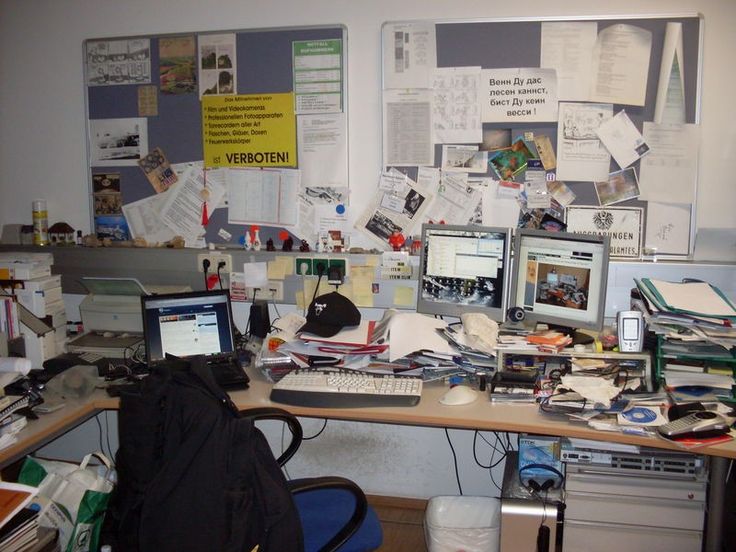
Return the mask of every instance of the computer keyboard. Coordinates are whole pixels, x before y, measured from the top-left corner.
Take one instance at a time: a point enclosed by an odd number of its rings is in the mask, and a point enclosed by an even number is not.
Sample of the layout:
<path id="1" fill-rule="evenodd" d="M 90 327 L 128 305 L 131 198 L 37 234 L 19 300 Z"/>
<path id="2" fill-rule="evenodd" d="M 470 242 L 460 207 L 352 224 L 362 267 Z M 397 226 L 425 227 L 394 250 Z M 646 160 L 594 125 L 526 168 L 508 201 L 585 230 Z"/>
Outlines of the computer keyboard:
<path id="1" fill-rule="evenodd" d="M 273 386 L 270 397 L 271 401 L 300 406 L 337 408 L 362 407 L 413 406 L 419 403 L 422 390 L 422 379 L 417 377 L 369 374 L 349 371 L 297 370 L 287 374 Z"/>

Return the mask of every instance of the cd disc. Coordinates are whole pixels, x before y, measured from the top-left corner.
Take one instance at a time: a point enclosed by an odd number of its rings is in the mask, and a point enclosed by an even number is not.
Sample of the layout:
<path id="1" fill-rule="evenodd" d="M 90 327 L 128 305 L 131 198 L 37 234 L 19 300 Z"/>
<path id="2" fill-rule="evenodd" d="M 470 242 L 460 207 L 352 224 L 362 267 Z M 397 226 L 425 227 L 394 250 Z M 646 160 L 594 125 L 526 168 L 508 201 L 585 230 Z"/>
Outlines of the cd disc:
<path id="1" fill-rule="evenodd" d="M 657 419 L 657 415 L 652 409 L 644 407 L 634 407 L 621 413 L 621 416 L 629 422 L 641 424 L 651 423 Z"/>

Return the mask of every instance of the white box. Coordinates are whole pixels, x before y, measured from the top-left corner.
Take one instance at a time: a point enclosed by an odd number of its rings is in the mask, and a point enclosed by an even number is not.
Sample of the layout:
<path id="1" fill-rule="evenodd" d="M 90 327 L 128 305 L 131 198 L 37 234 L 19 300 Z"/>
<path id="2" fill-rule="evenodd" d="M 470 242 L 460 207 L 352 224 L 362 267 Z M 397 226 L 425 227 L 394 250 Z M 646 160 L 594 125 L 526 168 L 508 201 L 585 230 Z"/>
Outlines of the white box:
<path id="1" fill-rule="evenodd" d="M 56 356 L 56 349 L 55 332 L 48 332 L 42 336 L 38 336 L 25 325 L 21 324 L 22 331 L 25 349 L 25 357 L 31 361 L 32 368 L 37 369 L 43 369 L 43 361 Z"/>
<path id="2" fill-rule="evenodd" d="M 29 310 L 36 316 L 42 318 L 64 310 L 64 305 L 60 287 L 42 291 L 14 290 L 19 303 Z"/>

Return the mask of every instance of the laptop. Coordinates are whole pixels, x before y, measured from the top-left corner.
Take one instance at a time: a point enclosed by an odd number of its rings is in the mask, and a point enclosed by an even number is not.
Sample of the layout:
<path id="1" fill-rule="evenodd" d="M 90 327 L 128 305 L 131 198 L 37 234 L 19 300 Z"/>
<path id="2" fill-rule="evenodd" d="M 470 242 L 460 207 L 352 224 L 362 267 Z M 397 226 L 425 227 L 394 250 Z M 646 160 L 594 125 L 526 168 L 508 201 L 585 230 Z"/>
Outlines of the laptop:
<path id="1" fill-rule="evenodd" d="M 249 379 L 239 360 L 235 345 L 230 297 L 227 290 L 214 290 L 216 291 L 193 292 L 147 296 L 141 296 L 146 357 L 149 368 L 165 361 L 167 354 L 185 358 L 197 355 L 203 355 L 217 382 L 225 389 L 240 389 L 247 388 Z"/>

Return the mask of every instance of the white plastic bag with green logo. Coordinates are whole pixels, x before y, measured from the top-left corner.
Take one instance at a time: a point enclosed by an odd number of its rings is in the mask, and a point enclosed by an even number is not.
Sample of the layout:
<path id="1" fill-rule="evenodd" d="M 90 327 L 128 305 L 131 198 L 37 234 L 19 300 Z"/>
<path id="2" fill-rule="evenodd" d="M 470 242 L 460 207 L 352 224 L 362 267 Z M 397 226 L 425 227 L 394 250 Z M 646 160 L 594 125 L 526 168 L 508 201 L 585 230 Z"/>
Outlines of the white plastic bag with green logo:
<path id="1" fill-rule="evenodd" d="M 19 477 L 19 482 L 40 488 L 35 500 L 41 508 L 39 519 L 39 525 L 58 529 L 61 550 L 65 552 L 85 552 L 98 549 L 100 531 L 111 492 L 114 486 L 114 474 L 109 459 L 99 451 L 85 456 L 80 465 L 64 462 L 27 457 L 22 467 Z M 88 466 L 91 457 L 97 457 L 103 465 Z"/>

